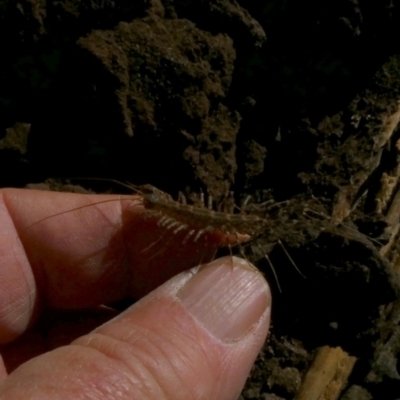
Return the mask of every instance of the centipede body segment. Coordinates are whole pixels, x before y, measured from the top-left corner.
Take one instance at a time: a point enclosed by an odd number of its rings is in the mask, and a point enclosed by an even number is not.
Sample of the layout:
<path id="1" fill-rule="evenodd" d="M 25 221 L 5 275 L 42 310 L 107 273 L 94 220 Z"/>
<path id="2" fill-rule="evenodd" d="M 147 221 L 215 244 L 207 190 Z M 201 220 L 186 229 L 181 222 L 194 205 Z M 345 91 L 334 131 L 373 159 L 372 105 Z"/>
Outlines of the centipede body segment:
<path id="1" fill-rule="evenodd" d="M 145 187 L 139 187 L 143 197 L 143 204 L 149 215 L 153 215 L 159 217 L 158 225 L 163 227 L 175 233 L 185 230 L 189 231 L 184 240 L 185 242 L 191 238 L 196 242 L 204 233 L 217 231 L 226 235 L 234 237 L 233 242 L 228 244 L 239 244 L 249 240 L 266 229 L 267 224 L 265 219 L 259 217 L 254 215 L 234 214 L 216 211 L 203 207 L 199 207 L 178 202 L 173 200 L 169 195 L 154 188 L 147 184 Z"/>

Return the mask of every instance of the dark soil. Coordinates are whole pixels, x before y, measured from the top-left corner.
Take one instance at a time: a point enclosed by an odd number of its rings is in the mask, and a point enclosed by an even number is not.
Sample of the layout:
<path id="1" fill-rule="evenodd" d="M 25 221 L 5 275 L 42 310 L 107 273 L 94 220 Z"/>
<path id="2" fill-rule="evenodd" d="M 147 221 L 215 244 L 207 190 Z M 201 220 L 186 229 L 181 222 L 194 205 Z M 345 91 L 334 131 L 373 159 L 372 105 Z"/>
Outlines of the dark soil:
<path id="1" fill-rule="evenodd" d="M 150 183 L 176 197 L 177 191 L 210 193 L 216 204 L 231 190 L 238 205 L 249 195 L 253 196 L 245 211 L 267 216 L 271 228 L 244 249 L 248 258 L 268 276 L 274 293 L 272 331 L 243 391 L 242 399 L 293 399 L 319 346 L 340 347 L 358 360 L 340 399 L 400 399 L 400 356 L 399 247 L 399 192 L 400 44 L 400 5 L 397 1 L 363 2 L 355 0 L 234 2 L 229 0 L 193 1 L 172 0 L 128 1 L 82 1 L 0 0 L 0 134 L 0 186 L 23 186 L 53 178 L 92 177 L 110 178 L 139 184 Z M 277 272 L 281 293 L 264 256 L 268 255 Z M 297 272 L 290 257 L 304 276 Z"/>

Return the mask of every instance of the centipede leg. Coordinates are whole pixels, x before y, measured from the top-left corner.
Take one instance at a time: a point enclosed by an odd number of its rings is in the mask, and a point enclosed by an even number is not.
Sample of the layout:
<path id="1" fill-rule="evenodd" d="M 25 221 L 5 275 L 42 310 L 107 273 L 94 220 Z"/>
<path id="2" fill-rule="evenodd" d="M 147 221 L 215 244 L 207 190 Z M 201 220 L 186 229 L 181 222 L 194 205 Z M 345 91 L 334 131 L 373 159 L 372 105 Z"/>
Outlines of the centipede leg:
<path id="1" fill-rule="evenodd" d="M 162 232 L 158 239 L 157 239 L 148 246 L 146 248 L 142 249 L 140 253 L 142 254 L 146 252 L 151 249 L 154 245 L 158 244 L 164 237 L 167 231 L 168 230 L 164 230 L 164 232 Z"/>
<path id="2" fill-rule="evenodd" d="M 182 224 L 173 231 L 173 234 L 176 234 L 181 231 L 185 229 L 187 229 L 190 227 L 186 224 Z"/>
<path id="3" fill-rule="evenodd" d="M 207 207 L 210 211 L 211 210 L 213 209 L 212 204 L 212 196 L 209 192 L 207 198 Z"/>
<path id="4" fill-rule="evenodd" d="M 204 231 L 206 230 L 202 229 L 200 230 L 199 230 L 194 238 L 194 242 L 197 242 L 200 237 L 206 232 Z"/>
<path id="5" fill-rule="evenodd" d="M 262 252 L 269 265 L 274 276 L 275 280 L 276 281 L 279 292 L 282 293 L 282 291 L 278 278 L 276 271 L 269 257 L 263 250 L 259 243 L 257 241 L 257 245 Z"/>
<path id="6" fill-rule="evenodd" d="M 177 221 L 173 220 L 171 220 L 173 221 L 168 224 L 163 225 L 165 226 L 166 230 L 168 230 L 177 226 L 177 225 L 181 225 L 181 223 Z"/>
<path id="7" fill-rule="evenodd" d="M 182 193 L 184 192 L 179 191 L 178 194 L 178 202 L 181 204 L 186 205 L 187 203 L 186 196 Z"/>
<path id="8" fill-rule="evenodd" d="M 165 238 L 165 242 L 161 245 L 163 246 L 159 246 L 159 250 L 151 254 L 151 255 L 148 260 L 150 260 L 166 251 L 167 250 L 170 243 L 173 239 L 173 235 L 166 235 L 169 231 L 170 228 L 165 228 L 161 234 L 160 235 L 158 239 L 145 249 L 141 252 L 147 251 L 155 245 L 159 243 Z"/>
<path id="9" fill-rule="evenodd" d="M 281 247 L 285 253 L 287 257 L 291 263 L 294 267 L 297 272 L 304 278 L 306 278 L 306 277 L 300 270 L 288 252 L 283 244 L 279 238 L 278 242 Z"/>
<path id="10" fill-rule="evenodd" d="M 204 234 L 208 232 L 210 232 L 214 231 L 214 228 L 211 226 L 207 226 L 206 228 L 199 230 L 197 234 L 194 239 L 194 242 L 197 242 L 200 237 Z"/>
<path id="11" fill-rule="evenodd" d="M 205 199 L 204 194 L 201 190 L 200 195 L 200 204 L 201 208 L 204 208 L 205 206 Z"/>
<path id="12" fill-rule="evenodd" d="M 192 229 L 193 230 L 190 230 L 183 240 L 183 244 L 186 244 L 187 242 L 190 238 L 191 237 L 195 234 L 196 230 Z"/>
<path id="13" fill-rule="evenodd" d="M 250 264 L 248 265 L 252 265 L 249 260 L 246 256 L 243 250 L 243 248 L 240 244 L 240 242 L 238 245 L 240 254 L 242 257 L 243 258 Z"/>
<path id="14" fill-rule="evenodd" d="M 161 227 L 163 227 L 170 223 L 170 222 L 175 221 L 172 218 L 164 216 L 164 217 L 161 218 L 157 225 Z"/>
<path id="15" fill-rule="evenodd" d="M 238 244 L 240 254 L 242 257 L 243 258 L 250 264 L 248 265 L 251 265 L 250 261 L 248 259 L 245 254 L 243 250 L 243 248 L 240 244 L 239 237 L 237 232 L 235 232 L 236 240 Z M 231 252 L 231 247 L 230 250 Z"/>
<path id="16" fill-rule="evenodd" d="M 157 225 L 159 226 L 163 226 L 162 225 L 167 219 L 169 219 L 169 217 L 163 216 L 157 221 Z M 151 214 L 150 212 L 149 214 Z"/>
<path id="17" fill-rule="evenodd" d="M 233 257 L 232 246 L 229 244 L 228 246 L 230 254 L 231 264 L 231 272 L 233 272 L 234 266 L 233 261 Z"/>

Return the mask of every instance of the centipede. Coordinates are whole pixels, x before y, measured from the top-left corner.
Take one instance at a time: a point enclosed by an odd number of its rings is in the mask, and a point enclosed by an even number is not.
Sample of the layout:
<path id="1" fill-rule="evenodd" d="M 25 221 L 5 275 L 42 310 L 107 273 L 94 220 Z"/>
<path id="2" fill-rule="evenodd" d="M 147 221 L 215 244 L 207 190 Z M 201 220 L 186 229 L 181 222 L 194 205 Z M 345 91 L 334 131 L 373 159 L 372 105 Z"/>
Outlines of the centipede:
<path id="1" fill-rule="evenodd" d="M 265 233 L 269 228 L 269 220 L 265 217 L 242 211 L 235 214 L 233 209 L 220 211 L 213 208 L 210 198 L 207 205 L 203 199 L 195 204 L 187 204 L 185 197 L 182 192 L 176 201 L 171 195 L 149 184 L 138 186 L 114 180 L 105 180 L 125 187 L 138 196 L 135 203 L 142 205 L 144 209 L 143 218 L 152 218 L 160 229 L 160 234 L 146 247 L 141 252 L 146 253 L 151 248 L 161 247 L 158 252 L 168 246 L 169 234 L 175 235 L 180 234 L 183 246 L 190 242 L 199 243 L 200 248 L 207 243 L 207 236 L 217 234 L 218 240 L 212 240 L 211 246 L 215 245 L 220 248 L 228 248 L 232 255 L 232 247 L 237 247 L 242 257 L 247 258 L 243 251 L 243 246 L 253 241 L 258 245 L 257 238 Z M 51 218 L 93 205 L 89 204 L 48 216 L 35 222 L 26 229 Z M 266 253 L 263 254 L 270 266 L 279 290 L 281 290 L 275 269 Z M 302 275 L 295 263 L 288 254 L 282 242 L 278 240 L 279 245 L 287 255 L 292 265 Z M 111 198 L 95 204 L 113 201 Z M 199 241 L 204 235 L 206 240 Z M 122 200 L 130 201 L 129 197 Z M 152 252 L 151 257 L 158 253 Z"/>
<path id="2" fill-rule="evenodd" d="M 268 224 L 265 219 L 255 215 L 238 214 L 216 211 L 205 206 L 201 207 L 173 200 L 171 196 L 149 185 L 144 185 L 137 188 L 143 199 L 143 204 L 148 215 L 158 217 L 158 225 L 168 230 L 172 230 L 174 234 L 184 230 L 188 231 L 183 241 L 184 243 L 192 238 L 196 243 L 203 234 L 217 231 L 225 235 L 226 240 L 221 242 L 221 246 L 244 243 L 250 240 L 265 230 Z"/>
<path id="3" fill-rule="evenodd" d="M 230 246 L 247 242 L 266 230 L 269 222 L 264 218 L 250 214 L 221 211 L 213 210 L 210 202 L 206 207 L 204 199 L 199 202 L 199 205 L 187 204 L 184 195 L 180 192 L 179 200 L 174 200 L 171 195 L 149 184 L 139 185 L 137 186 L 132 184 L 110 179 L 106 180 L 125 187 L 140 196 L 139 203 L 143 205 L 145 210 L 145 216 L 157 218 L 157 225 L 174 234 L 183 231 L 188 231 L 184 239 L 184 243 L 191 239 L 196 243 L 204 234 L 218 232 L 225 236 L 225 240 L 221 240 L 220 247 Z M 54 215 L 48 216 L 35 222 L 30 226 L 27 229 L 48 219 L 93 205 L 89 204 L 74 209 L 63 211 Z M 112 199 L 97 202 L 96 204 L 113 201 Z M 96 178 L 95 180 L 105 180 L 105 179 Z"/>

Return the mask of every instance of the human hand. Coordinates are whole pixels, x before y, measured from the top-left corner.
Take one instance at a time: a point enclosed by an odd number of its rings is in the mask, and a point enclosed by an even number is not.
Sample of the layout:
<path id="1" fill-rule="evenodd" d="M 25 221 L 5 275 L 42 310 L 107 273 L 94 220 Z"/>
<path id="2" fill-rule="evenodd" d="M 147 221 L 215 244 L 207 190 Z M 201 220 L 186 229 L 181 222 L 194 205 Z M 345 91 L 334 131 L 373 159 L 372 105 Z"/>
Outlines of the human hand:
<path id="1" fill-rule="evenodd" d="M 222 258 L 200 268 L 194 266 L 211 258 L 218 243 L 218 235 L 210 235 L 198 243 L 189 242 L 182 247 L 184 234 L 169 235 L 158 242 L 162 230 L 153 218 L 146 218 L 138 197 L 120 197 L 120 201 L 110 201 L 116 198 L 110 195 L 93 196 L 59 193 L 5 189 L 0 192 L 0 218 L 2 229 L 0 240 L 0 337 L 2 361 L 0 369 L 0 399 L 151 399 L 236 399 L 267 334 L 270 314 L 270 291 L 262 276 L 241 259 L 228 257 Z M 116 317 L 116 310 L 102 306 L 132 296 L 138 298 L 147 295 Z M 45 217 L 76 208 L 74 212 L 61 214 L 34 224 Z M 20 363 L 19 368 L 7 376 Z"/>

